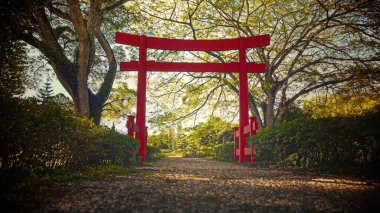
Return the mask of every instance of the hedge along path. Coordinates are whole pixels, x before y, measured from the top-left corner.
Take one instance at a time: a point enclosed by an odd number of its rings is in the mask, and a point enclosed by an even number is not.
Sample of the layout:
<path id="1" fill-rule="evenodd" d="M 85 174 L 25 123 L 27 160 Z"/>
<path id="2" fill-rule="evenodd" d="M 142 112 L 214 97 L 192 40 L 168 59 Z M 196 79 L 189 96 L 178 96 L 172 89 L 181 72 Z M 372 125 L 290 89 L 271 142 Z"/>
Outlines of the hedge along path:
<path id="1" fill-rule="evenodd" d="M 95 211 L 108 212 L 232 212 L 247 212 L 258 211 L 263 212 L 292 211 L 307 212 L 312 211 L 365 212 L 379 207 L 379 182 L 373 181 L 369 182 L 348 178 L 324 175 L 302 174 L 296 174 L 291 171 L 254 168 L 233 163 L 220 162 L 215 160 L 194 158 L 168 158 L 153 162 L 145 163 L 144 166 L 137 168 L 143 172 L 126 175 L 118 176 L 114 180 L 104 181 L 85 181 L 61 184 L 57 184 L 48 190 L 66 191 L 65 193 L 51 205 L 43 208 L 48 211 L 91 212 Z"/>

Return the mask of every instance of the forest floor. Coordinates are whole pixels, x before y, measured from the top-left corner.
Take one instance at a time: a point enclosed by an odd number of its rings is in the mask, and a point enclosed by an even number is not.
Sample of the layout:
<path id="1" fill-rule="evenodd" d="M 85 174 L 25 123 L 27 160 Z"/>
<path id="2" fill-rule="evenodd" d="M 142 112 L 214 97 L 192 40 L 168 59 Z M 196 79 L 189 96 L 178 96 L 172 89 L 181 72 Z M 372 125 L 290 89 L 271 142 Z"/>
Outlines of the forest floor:
<path id="1" fill-rule="evenodd" d="M 129 174 L 114 174 L 114 179 L 97 181 L 84 180 L 62 183 L 57 183 L 39 187 L 35 192 L 36 197 L 42 196 L 51 198 L 49 204 L 38 207 L 31 205 L 29 210 L 34 209 L 39 212 L 162 212 L 277 212 L 281 211 L 300 212 L 314 212 L 318 211 L 337 212 L 371 212 L 378 211 L 380 206 L 380 182 L 372 180 L 362 180 L 340 176 L 307 173 L 287 170 L 263 169 L 240 165 L 236 163 L 227 163 L 209 159 L 191 158 L 171 158 L 164 159 L 145 163 L 137 168 L 137 172 Z"/>

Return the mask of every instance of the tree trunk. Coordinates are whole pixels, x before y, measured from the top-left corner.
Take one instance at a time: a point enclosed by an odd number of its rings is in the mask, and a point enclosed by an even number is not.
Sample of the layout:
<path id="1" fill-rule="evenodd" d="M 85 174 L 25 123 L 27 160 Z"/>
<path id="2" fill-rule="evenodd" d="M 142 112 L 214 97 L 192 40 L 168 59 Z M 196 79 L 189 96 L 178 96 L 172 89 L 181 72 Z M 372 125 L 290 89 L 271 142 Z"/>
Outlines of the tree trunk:
<path id="1" fill-rule="evenodd" d="M 272 128 L 274 125 L 274 111 L 275 97 L 271 92 L 267 97 L 265 113 L 264 112 L 264 117 L 265 127 L 268 128 Z"/>
<path id="2" fill-rule="evenodd" d="M 281 103 L 277 111 L 275 119 L 275 123 L 278 123 L 283 121 L 287 108 L 287 106 L 282 104 Z"/>

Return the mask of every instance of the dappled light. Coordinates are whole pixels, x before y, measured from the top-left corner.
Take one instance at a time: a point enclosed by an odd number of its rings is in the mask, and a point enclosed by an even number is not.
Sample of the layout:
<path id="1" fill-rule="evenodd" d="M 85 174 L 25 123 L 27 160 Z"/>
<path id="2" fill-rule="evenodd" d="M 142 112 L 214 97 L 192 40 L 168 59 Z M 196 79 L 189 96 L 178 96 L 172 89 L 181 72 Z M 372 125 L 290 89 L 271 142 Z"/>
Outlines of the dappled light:
<path id="1" fill-rule="evenodd" d="M 91 211 L 95 209 L 117 211 L 125 209 L 134 209 L 139 211 L 154 210 L 162 213 L 170 207 L 170 211 L 181 211 L 187 209 L 193 211 L 202 211 L 206 208 L 211 211 L 219 210 L 223 212 L 236 211 L 252 211 L 256 210 L 275 211 L 343 211 L 348 208 L 354 211 L 363 211 L 371 209 L 379 198 L 379 194 L 374 193 L 380 188 L 374 181 L 366 181 L 333 175 L 304 173 L 299 174 L 290 170 L 273 170 L 245 167 L 235 164 L 195 158 L 180 158 L 176 157 L 152 162 L 137 168 L 145 172 L 137 174 L 131 174 L 119 177 L 113 182 L 103 182 L 99 184 L 88 182 L 72 184 L 59 184 L 54 187 L 58 188 L 65 187 L 67 194 L 61 197 L 57 203 L 46 209 L 53 210 L 75 211 L 80 210 Z M 106 196 L 107 200 L 96 200 L 99 194 Z M 85 204 L 92 201 L 92 205 Z"/>

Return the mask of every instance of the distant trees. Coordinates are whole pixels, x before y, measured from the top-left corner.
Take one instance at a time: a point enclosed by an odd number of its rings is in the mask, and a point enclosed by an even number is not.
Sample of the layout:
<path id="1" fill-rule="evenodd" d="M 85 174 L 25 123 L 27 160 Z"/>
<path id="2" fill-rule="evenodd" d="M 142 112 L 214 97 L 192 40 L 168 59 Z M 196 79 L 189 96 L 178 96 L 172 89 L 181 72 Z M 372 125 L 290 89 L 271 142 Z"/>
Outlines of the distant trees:
<path id="1" fill-rule="evenodd" d="M 213 116 L 203 122 L 201 122 L 192 127 L 181 129 L 183 128 L 177 128 L 176 132 L 173 128 L 163 129 L 157 134 L 150 134 L 148 139 L 148 143 L 162 149 L 168 149 L 179 152 L 187 156 L 193 156 L 191 157 L 200 156 L 208 156 L 213 155 L 213 148 L 217 145 L 222 143 L 229 142 L 233 141 L 233 134 L 231 139 L 230 135 L 226 135 L 226 132 L 231 129 L 233 125 L 220 118 L 221 117 Z M 227 139 L 222 141 L 221 138 Z"/>
<path id="2" fill-rule="evenodd" d="M 37 97 L 39 101 L 43 101 L 50 97 L 52 97 L 53 93 L 52 86 L 51 88 L 51 83 L 48 81 L 46 81 L 43 87 L 38 90 L 38 92 Z"/>
<path id="3" fill-rule="evenodd" d="M 212 116 L 207 120 L 196 125 L 192 128 L 191 128 L 189 133 L 186 139 L 190 142 L 188 143 L 193 143 L 199 145 L 215 145 L 220 143 L 223 141 L 219 141 L 220 136 L 227 130 L 229 130 L 233 127 L 228 123 L 220 118 L 221 117 Z"/>

